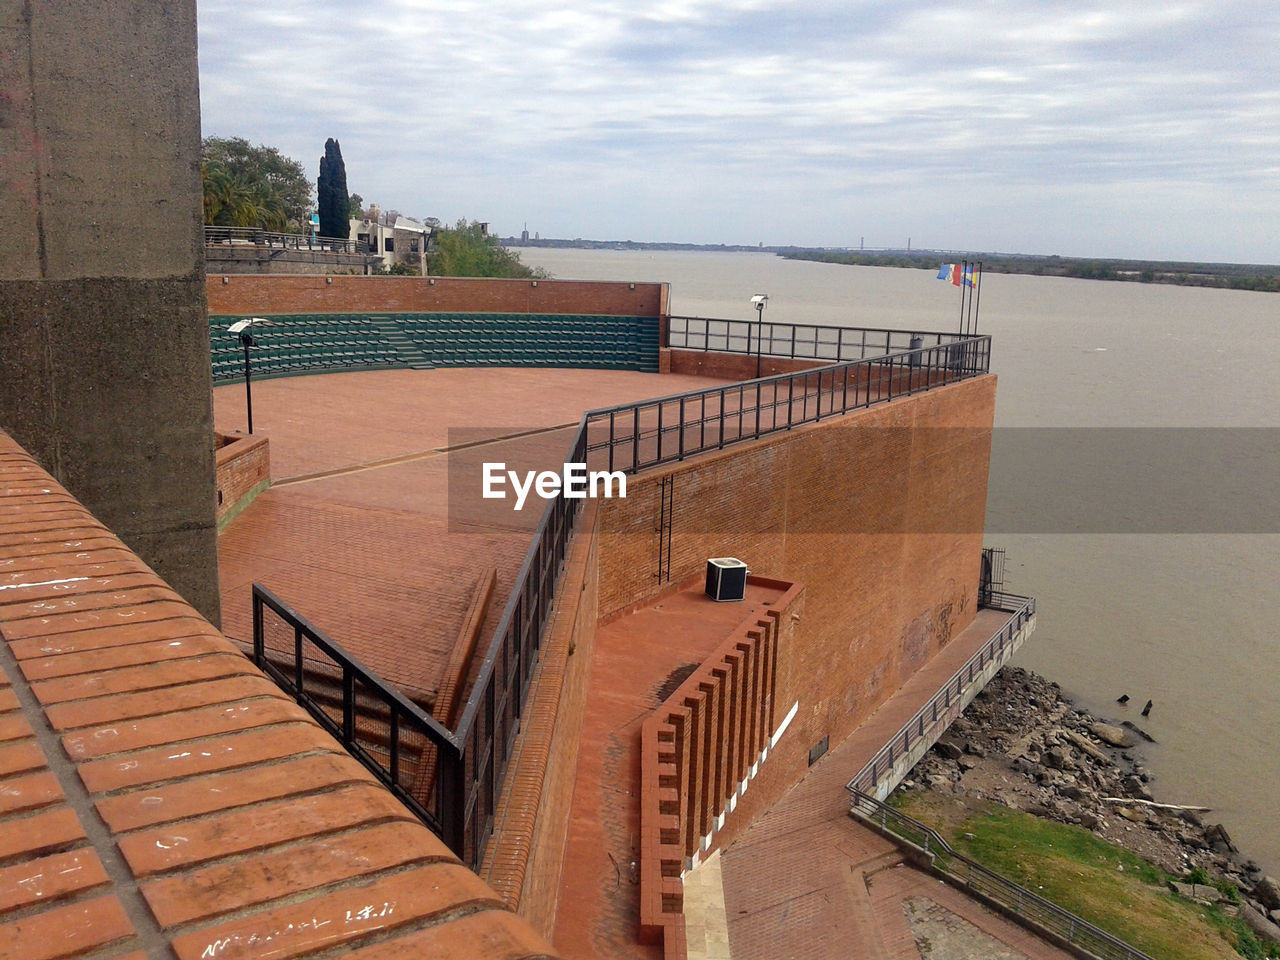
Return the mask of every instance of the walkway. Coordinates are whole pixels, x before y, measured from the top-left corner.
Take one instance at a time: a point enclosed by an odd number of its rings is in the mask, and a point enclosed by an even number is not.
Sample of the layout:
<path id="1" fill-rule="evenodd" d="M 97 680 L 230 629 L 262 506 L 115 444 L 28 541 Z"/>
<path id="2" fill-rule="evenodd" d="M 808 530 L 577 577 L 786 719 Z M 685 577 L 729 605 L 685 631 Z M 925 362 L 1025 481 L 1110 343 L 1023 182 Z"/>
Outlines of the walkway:
<path id="1" fill-rule="evenodd" d="M 845 784 L 875 753 L 1007 619 L 1007 614 L 982 610 L 971 624 L 853 734 L 813 766 L 806 777 L 722 854 L 723 900 L 733 960 L 832 960 L 849 957 L 929 959 L 950 956 L 942 952 L 922 953 L 917 949 L 912 925 L 919 936 L 944 935 L 949 925 L 980 944 L 991 938 L 1013 950 L 1009 958 L 1066 960 L 1071 955 L 1052 947 L 930 875 L 904 864 L 897 846 L 851 818 Z M 1001 956 L 988 945 L 974 952 L 962 951 L 954 956 Z"/>
<path id="2" fill-rule="evenodd" d="M 425 704 L 431 704 L 476 587 L 490 568 L 497 568 L 499 583 L 479 637 L 484 645 L 493 632 L 542 510 L 536 497 L 518 514 L 504 501 L 480 500 L 479 462 L 503 461 L 516 470 L 559 467 L 584 409 L 713 385 L 720 382 L 698 377 L 597 370 L 481 368 L 355 372 L 275 379 L 253 383 L 255 432 L 269 438 L 274 484 L 224 530 L 219 543 L 224 632 L 243 643 L 251 640 L 251 583 L 260 581 L 382 676 Z M 244 427 L 243 385 L 215 388 L 215 423 L 222 432 Z"/>
<path id="3" fill-rule="evenodd" d="M 678 591 L 661 596 L 648 606 L 598 628 L 573 799 L 565 873 L 561 886 L 558 921 L 553 941 L 567 957 L 661 960 L 662 946 L 638 944 L 639 902 L 640 726 L 697 666 L 749 619 L 753 622 L 784 591 L 751 583 L 743 602 L 717 603 L 704 596 L 701 583 L 685 583 Z"/>

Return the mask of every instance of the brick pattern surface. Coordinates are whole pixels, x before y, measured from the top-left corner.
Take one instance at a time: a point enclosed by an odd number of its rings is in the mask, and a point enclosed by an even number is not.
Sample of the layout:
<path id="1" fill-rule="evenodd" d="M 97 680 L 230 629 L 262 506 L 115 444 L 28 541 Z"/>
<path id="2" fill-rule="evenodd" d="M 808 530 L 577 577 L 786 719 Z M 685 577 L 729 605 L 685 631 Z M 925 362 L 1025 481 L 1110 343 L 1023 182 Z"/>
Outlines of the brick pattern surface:
<path id="1" fill-rule="evenodd" d="M 430 711 L 449 674 L 449 664 L 477 587 L 496 569 L 497 585 L 479 629 L 477 648 L 482 658 L 502 613 L 541 512 L 541 500 L 507 523 L 488 516 L 460 519 L 456 487 L 449 481 L 458 431 L 481 429 L 496 438 L 482 446 L 483 459 L 559 468 L 584 409 L 707 385 L 702 378 L 601 370 L 443 369 L 360 372 L 271 380 L 254 385 L 255 428 L 270 438 L 275 483 L 225 528 L 219 542 L 224 631 L 242 644 L 251 641 L 251 584 L 262 582 L 356 657 Z M 243 418 L 244 393 L 240 387 L 215 388 L 215 421 L 228 431 Z"/>
<path id="2" fill-rule="evenodd" d="M 750 583 L 744 603 L 717 603 L 703 595 L 700 584 L 688 582 L 628 616 L 616 618 L 598 628 L 584 715 L 569 833 L 554 942 L 569 957 L 659 958 L 665 954 L 661 945 L 640 942 L 641 783 L 640 732 L 643 721 L 659 707 L 680 681 L 748 623 L 758 619 L 785 594 L 785 585 L 765 580 Z"/>
<path id="3" fill-rule="evenodd" d="M 69 496 L 9 438 L 0 432 L 0 743 L 0 959 L 55 960 L 72 957 L 136 960 L 168 948 L 181 959 L 331 956 L 340 947 L 359 957 L 423 956 L 528 958 L 550 956 L 550 948 L 331 738 Z"/>

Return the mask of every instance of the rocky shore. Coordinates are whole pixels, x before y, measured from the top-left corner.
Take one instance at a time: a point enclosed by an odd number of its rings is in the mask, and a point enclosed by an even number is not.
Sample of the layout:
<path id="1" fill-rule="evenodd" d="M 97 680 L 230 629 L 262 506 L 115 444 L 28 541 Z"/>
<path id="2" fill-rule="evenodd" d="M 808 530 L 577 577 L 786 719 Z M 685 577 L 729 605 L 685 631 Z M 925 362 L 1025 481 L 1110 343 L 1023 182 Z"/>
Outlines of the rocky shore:
<path id="1" fill-rule="evenodd" d="M 1132 749 L 1146 736 L 1136 724 L 1114 725 L 1076 707 L 1056 684 L 1021 668 L 1005 667 L 918 765 L 899 789 L 944 791 L 978 800 L 989 800 L 1048 819 L 1081 826 L 1178 876 L 1194 876 L 1211 882 L 1178 884 L 1180 895 L 1206 903 L 1221 903 L 1225 911 L 1238 914 L 1260 937 L 1280 941 L 1280 885 L 1237 849 L 1225 827 L 1204 813 L 1159 802 L 1150 789 L 1151 778 Z M 1219 889 L 1229 884 L 1239 889 L 1238 904 Z"/>

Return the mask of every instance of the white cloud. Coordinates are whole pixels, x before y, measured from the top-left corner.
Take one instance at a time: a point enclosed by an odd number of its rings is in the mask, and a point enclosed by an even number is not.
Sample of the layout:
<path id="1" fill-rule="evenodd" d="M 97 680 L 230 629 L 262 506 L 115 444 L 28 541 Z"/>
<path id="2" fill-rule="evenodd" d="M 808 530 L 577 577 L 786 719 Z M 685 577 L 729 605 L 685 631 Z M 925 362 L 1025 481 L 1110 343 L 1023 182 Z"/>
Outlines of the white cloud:
<path id="1" fill-rule="evenodd" d="M 548 235 L 704 241 L 856 244 L 859 236 L 944 247 L 1275 261 L 1275 221 L 1280 212 L 1280 89 L 1273 59 L 1280 14 L 1271 3 L 995 2 L 963 6 L 948 2 L 602 2 L 569 7 L 546 0 L 511 0 L 502 4 L 376 0 L 370 2 L 201 0 L 202 96 L 206 133 L 270 142 L 315 170 L 326 136 L 341 140 L 352 190 L 413 215 L 490 219 L 501 232 L 517 231 L 522 221 Z"/>

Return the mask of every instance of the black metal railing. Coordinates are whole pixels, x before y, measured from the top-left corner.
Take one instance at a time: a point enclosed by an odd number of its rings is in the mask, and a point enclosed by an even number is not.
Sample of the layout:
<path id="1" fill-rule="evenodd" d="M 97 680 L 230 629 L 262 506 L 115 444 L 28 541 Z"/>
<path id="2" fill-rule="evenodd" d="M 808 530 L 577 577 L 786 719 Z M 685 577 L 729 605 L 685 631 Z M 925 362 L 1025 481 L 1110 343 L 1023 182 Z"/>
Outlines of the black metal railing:
<path id="1" fill-rule="evenodd" d="M 593 465 L 631 472 L 759 437 L 989 372 L 991 337 L 977 336 L 804 370 L 587 412 L 587 450 Z"/>
<path id="2" fill-rule="evenodd" d="M 418 706 L 338 645 L 268 589 L 257 582 L 253 586 L 253 650 L 255 663 L 302 706 L 435 832 L 450 842 L 450 821 L 456 818 L 456 799 L 461 793 L 456 737 Z"/>
<path id="3" fill-rule="evenodd" d="M 855 794 L 861 793 L 871 795 L 887 793 L 892 784 L 888 777 L 900 761 L 923 743 L 933 743 L 954 719 L 954 713 L 968 692 L 993 662 L 1002 662 L 1012 655 L 1015 638 L 1029 620 L 1035 616 L 1035 599 L 1008 594 L 992 594 L 990 607 L 1011 613 L 1009 618 L 993 636 L 960 667 L 925 705 L 921 707 L 855 776 L 848 783 L 846 789 Z"/>
<path id="4" fill-rule="evenodd" d="M 959 333 L 846 327 L 764 321 L 672 316 L 668 318 L 666 346 L 677 349 L 738 353 L 795 359 L 812 359 L 838 362 L 863 359 L 924 347 L 940 346 L 967 339 Z"/>
<path id="5" fill-rule="evenodd" d="M 230 227 L 205 225 L 204 229 L 205 245 L 242 245 L 261 246 L 282 250 L 302 250 L 335 252 L 353 254 L 370 254 L 369 245 L 355 240 L 312 236 L 308 234 L 294 234 L 273 232 L 251 227 Z"/>
<path id="6" fill-rule="evenodd" d="M 931 859 L 933 868 L 968 890 L 994 902 L 1036 932 L 1045 933 L 1101 960 L 1153 960 L 1150 956 L 1104 930 L 954 850 L 935 830 L 865 793 L 853 791 L 852 810 L 854 815 L 885 833 L 920 849 Z"/>
<path id="7" fill-rule="evenodd" d="M 455 730 L 450 732 L 263 587 L 254 584 L 254 659 L 422 818 L 469 867 L 478 868 L 483 857 L 530 683 L 582 500 L 558 497 L 548 501 Z M 566 456 L 566 464 L 607 461 L 610 469 L 630 472 L 987 372 L 990 354 L 990 337 L 973 337 L 883 356 L 585 413 Z M 666 410 L 680 410 L 676 427 L 663 417 Z M 708 397 L 718 397 L 718 410 L 708 410 Z M 605 424 L 608 437 L 597 436 Z"/>

